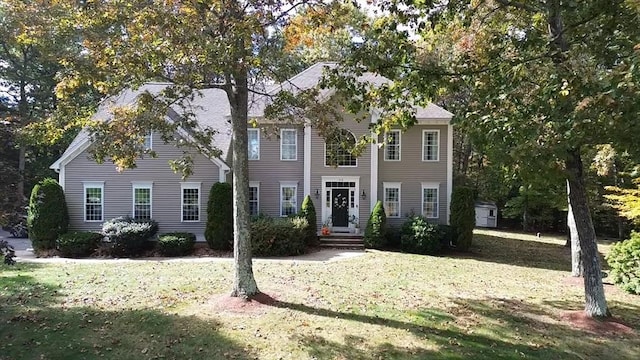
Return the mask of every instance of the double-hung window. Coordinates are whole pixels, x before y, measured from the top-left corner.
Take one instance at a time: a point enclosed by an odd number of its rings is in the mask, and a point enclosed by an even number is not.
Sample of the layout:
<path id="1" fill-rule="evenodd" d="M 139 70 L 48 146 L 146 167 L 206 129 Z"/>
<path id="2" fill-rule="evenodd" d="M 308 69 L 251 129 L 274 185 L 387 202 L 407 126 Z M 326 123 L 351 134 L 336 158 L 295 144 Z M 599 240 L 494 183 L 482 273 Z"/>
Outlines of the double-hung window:
<path id="1" fill-rule="evenodd" d="M 282 129 L 280 138 L 281 160 L 286 161 L 293 161 L 297 160 L 297 129 Z"/>
<path id="2" fill-rule="evenodd" d="M 439 189 L 439 184 L 435 183 L 422 183 L 422 215 L 426 218 L 439 218 L 438 211 L 439 203 L 438 199 Z"/>
<path id="3" fill-rule="evenodd" d="M 383 182 L 384 199 L 383 204 L 385 211 L 387 217 L 394 218 L 399 218 L 401 209 L 400 205 L 401 183 Z"/>
<path id="4" fill-rule="evenodd" d="M 184 222 L 196 222 L 200 221 L 200 205 L 201 183 L 197 182 L 182 182 L 181 185 L 181 220 Z"/>
<path id="5" fill-rule="evenodd" d="M 422 137 L 422 161 L 439 161 L 439 136 L 440 134 L 439 130 L 423 130 Z"/>
<path id="6" fill-rule="evenodd" d="M 84 220 L 87 222 L 100 222 L 104 220 L 104 182 L 100 181 L 100 182 L 83 182 L 84 194 Z"/>
<path id="7" fill-rule="evenodd" d="M 297 182 L 280 182 L 280 215 L 284 217 L 295 214 L 297 211 Z"/>
<path id="8" fill-rule="evenodd" d="M 152 218 L 152 182 L 132 182 L 133 200 L 133 219 L 148 220 Z"/>
<path id="9" fill-rule="evenodd" d="M 143 143 L 144 150 L 152 150 L 152 132 L 150 131 L 146 133 L 144 137 L 144 145 Z"/>
<path id="10" fill-rule="evenodd" d="M 260 130 L 253 128 L 248 130 L 248 160 L 260 160 Z"/>
<path id="11" fill-rule="evenodd" d="M 401 130 L 391 130 L 385 135 L 386 139 L 385 148 L 385 154 L 384 161 L 401 161 Z"/>
<path id="12" fill-rule="evenodd" d="M 259 214 L 259 182 L 250 181 L 249 186 L 249 212 L 251 216 L 255 216 Z"/>

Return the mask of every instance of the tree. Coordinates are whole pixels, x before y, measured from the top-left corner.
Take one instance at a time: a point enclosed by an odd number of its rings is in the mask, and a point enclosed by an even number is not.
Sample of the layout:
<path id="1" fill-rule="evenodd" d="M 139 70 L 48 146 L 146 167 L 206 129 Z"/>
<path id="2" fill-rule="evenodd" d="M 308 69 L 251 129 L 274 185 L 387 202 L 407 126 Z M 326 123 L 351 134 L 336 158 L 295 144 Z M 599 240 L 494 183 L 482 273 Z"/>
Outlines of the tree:
<path id="1" fill-rule="evenodd" d="M 473 230 L 475 226 L 475 196 L 474 191 L 470 188 L 459 186 L 453 190 L 451 201 L 451 217 L 450 222 L 455 232 L 456 236 L 454 243 L 457 249 L 464 251 L 468 251 L 472 244 L 473 236 Z"/>
<path id="2" fill-rule="evenodd" d="M 119 109 L 110 123 L 97 122 L 89 125 L 94 140 L 94 156 L 99 160 L 109 156 L 120 169 L 132 168 L 141 152 L 140 145 L 143 134 L 150 130 L 156 131 L 166 138 L 171 138 L 178 127 L 186 129 L 194 138 L 192 144 L 210 156 L 220 155 L 220 151 L 211 141 L 211 129 L 202 129 L 195 124 L 192 111 L 186 108 L 180 121 L 169 123 L 163 119 L 169 109 L 184 105 L 182 100 L 196 95 L 199 89 L 217 89 L 226 93 L 230 106 L 232 141 L 234 247 L 234 281 L 231 296 L 250 297 L 259 292 L 253 274 L 249 227 L 247 129 L 250 124 L 248 114 L 249 103 L 261 96 L 269 98 L 268 85 L 272 82 L 284 78 L 273 65 L 278 63 L 282 43 L 270 36 L 275 30 L 281 29 L 299 9 L 312 7 L 320 9 L 331 4 L 316 0 L 236 1 L 228 0 L 148 2 L 123 0 L 83 2 L 63 1 L 73 12 L 58 22 L 80 29 L 84 54 L 76 59 L 66 58 L 61 61 L 74 66 L 58 87 L 59 95 L 64 96 L 81 84 L 90 84 L 107 94 L 114 94 L 124 88 L 134 88 L 150 80 L 166 81 L 170 83 L 161 94 L 142 94 L 136 109 Z M 322 121 L 333 124 L 337 112 L 329 105 L 324 112 L 317 103 L 317 89 L 302 90 L 289 88 L 279 91 L 267 115 L 288 122 Z M 190 164 L 187 158 L 174 163 L 174 169 L 188 176 Z M 314 104 L 311 112 L 295 111 L 289 109 L 306 109 L 308 104 Z M 331 129 L 328 124 L 317 129 Z"/>
<path id="3" fill-rule="evenodd" d="M 31 194 L 28 210 L 28 216 L 27 221 L 29 236 L 36 250 L 42 250 L 55 249 L 57 237 L 68 231 L 69 217 L 63 190 L 59 184 L 53 179 L 48 178 L 43 180 L 34 187 Z"/>
<path id="4" fill-rule="evenodd" d="M 362 53 L 349 64 L 352 72 L 358 69 L 373 69 L 396 81 L 394 87 L 411 88 L 411 100 L 419 101 L 467 89 L 470 94 L 469 107 L 461 126 L 477 139 L 484 139 L 486 153 L 543 171 L 550 168 L 561 170 L 567 180 L 569 200 L 581 249 L 581 257 L 584 266 L 585 310 L 589 316 L 609 316 L 603 288 L 595 234 L 586 194 L 583 152 L 595 144 L 610 143 L 619 149 L 637 153 L 638 149 L 633 143 L 640 133 L 640 125 L 635 118 L 639 107 L 638 69 L 640 29 L 637 25 L 639 10 L 638 2 L 593 0 L 578 3 L 556 0 L 529 2 L 498 0 L 478 2 L 459 0 L 444 3 L 432 1 L 421 2 L 386 1 L 381 4 L 390 14 L 386 21 L 377 22 L 377 33 L 386 34 L 383 40 L 373 39 L 362 44 Z M 417 47 L 408 40 L 413 35 L 407 30 L 397 30 L 399 24 L 407 25 L 422 39 Z M 388 41 L 390 30 L 398 38 L 392 46 Z"/>

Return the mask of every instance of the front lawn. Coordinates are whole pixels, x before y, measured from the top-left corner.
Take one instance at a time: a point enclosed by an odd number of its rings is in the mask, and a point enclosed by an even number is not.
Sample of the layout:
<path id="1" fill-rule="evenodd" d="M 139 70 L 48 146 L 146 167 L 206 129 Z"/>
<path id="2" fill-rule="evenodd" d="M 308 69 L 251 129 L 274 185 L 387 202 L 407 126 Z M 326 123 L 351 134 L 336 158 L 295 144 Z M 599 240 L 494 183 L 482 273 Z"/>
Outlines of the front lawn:
<path id="1" fill-rule="evenodd" d="M 579 328 L 570 312 L 583 308 L 583 290 L 579 282 L 570 278 L 569 250 L 563 247 L 564 239 L 484 231 L 476 234 L 473 255 L 435 257 L 373 251 L 360 257 L 327 263 L 255 261 L 254 269 L 260 289 L 268 295 L 248 304 L 228 299 L 232 274 L 231 262 L 166 262 L 148 261 L 48 264 L 23 264 L 0 268 L 0 359 L 395 359 L 523 359 L 640 359 L 640 297 L 629 295 L 610 285 L 606 285 L 607 300 L 621 328 L 599 327 Z"/>

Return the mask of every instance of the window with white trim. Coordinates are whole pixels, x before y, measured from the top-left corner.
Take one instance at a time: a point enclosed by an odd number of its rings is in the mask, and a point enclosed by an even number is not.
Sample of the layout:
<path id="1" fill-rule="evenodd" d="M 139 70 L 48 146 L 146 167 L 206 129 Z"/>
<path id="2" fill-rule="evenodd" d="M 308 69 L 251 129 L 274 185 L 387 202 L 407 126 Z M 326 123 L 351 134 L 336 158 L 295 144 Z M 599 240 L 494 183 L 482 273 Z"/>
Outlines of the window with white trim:
<path id="1" fill-rule="evenodd" d="M 385 154 L 384 161 L 401 161 L 401 130 L 391 130 L 384 136 L 386 137 L 385 142 Z"/>
<path id="2" fill-rule="evenodd" d="M 133 200 L 133 219 L 147 220 L 152 218 L 152 182 L 132 182 Z"/>
<path id="3" fill-rule="evenodd" d="M 422 215 L 426 218 L 438 218 L 439 196 L 438 197 L 439 189 L 439 184 L 431 183 L 422 183 Z"/>
<path id="4" fill-rule="evenodd" d="M 280 143 L 281 151 L 281 160 L 286 161 L 293 161 L 297 160 L 297 129 L 281 129 Z"/>
<path id="5" fill-rule="evenodd" d="M 181 184 L 181 221 L 186 222 L 196 222 L 200 221 L 200 205 L 201 183 L 197 182 L 186 182 Z"/>
<path id="6" fill-rule="evenodd" d="M 401 183 L 397 182 L 392 183 L 390 182 L 383 182 L 383 204 L 385 211 L 387 217 L 394 218 L 399 218 L 401 209 L 400 205 Z"/>
<path id="7" fill-rule="evenodd" d="M 144 137 L 144 142 L 143 146 L 145 150 L 151 150 L 152 148 L 152 133 L 150 130 Z"/>
<path id="8" fill-rule="evenodd" d="M 352 150 L 354 149 L 356 142 L 356 137 L 349 131 L 344 129 L 340 129 L 328 137 L 327 138 L 325 144 L 325 166 L 350 167 L 357 167 L 357 157 L 352 154 Z"/>
<path id="9" fill-rule="evenodd" d="M 255 216 L 259 214 L 259 182 L 255 182 L 251 181 L 249 184 L 249 212 L 251 216 Z"/>
<path id="10" fill-rule="evenodd" d="M 422 155 L 422 161 L 439 161 L 439 140 L 440 130 L 423 130 L 422 141 L 422 148 L 423 146 Z"/>
<path id="11" fill-rule="evenodd" d="M 83 182 L 84 194 L 84 218 L 86 222 L 100 222 L 104 220 L 104 182 Z"/>
<path id="12" fill-rule="evenodd" d="M 284 217 L 297 213 L 297 182 L 281 182 L 280 187 L 280 215 Z"/>
<path id="13" fill-rule="evenodd" d="M 260 133 L 259 129 L 248 129 L 248 160 L 260 160 Z"/>

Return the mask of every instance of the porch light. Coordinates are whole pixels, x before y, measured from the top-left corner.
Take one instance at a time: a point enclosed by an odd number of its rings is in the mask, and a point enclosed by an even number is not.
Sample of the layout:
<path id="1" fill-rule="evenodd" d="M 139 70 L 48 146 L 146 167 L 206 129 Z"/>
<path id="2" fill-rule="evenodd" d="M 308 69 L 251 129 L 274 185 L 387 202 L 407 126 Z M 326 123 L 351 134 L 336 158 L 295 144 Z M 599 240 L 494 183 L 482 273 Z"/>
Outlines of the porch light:
<path id="1" fill-rule="evenodd" d="M 360 196 L 362 200 L 365 200 L 366 198 L 366 194 L 364 190 L 363 190 Z"/>
<path id="2" fill-rule="evenodd" d="M 319 189 L 316 189 L 315 192 L 315 198 L 318 199 L 319 199 L 319 194 L 320 196 L 319 191 Z"/>

